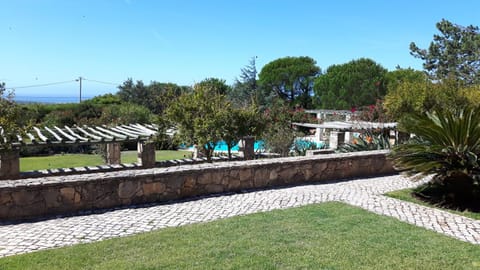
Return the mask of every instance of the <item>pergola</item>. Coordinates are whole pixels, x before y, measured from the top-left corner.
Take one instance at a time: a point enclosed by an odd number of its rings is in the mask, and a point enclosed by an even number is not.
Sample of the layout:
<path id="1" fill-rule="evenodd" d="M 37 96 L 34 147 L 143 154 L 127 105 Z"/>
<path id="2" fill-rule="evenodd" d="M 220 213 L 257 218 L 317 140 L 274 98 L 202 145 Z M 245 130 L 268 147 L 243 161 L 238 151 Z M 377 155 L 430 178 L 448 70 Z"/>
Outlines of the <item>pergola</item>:
<path id="1" fill-rule="evenodd" d="M 0 126 L 0 139 L 4 147 L 0 146 L 0 179 L 9 178 L 15 178 L 19 176 L 19 152 L 21 148 L 44 146 L 70 146 L 100 144 L 106 144 L 107 148 L 107 164 L 121 164 L 121 158 L 120 143 L 125 142 L 137 142 L 138 160 L 142 167 L 153 167 L 155 164 L 155 148 L 151 140 L 158 132 L 158 126 L 151 124 L 128 124 L 130 125 L 102 126 L 64 126 L 63 128 L 55 126 L 51 127 L 33 127 L 29 129 L 23 134 L 6 135 Z"/>
<path id="2" fill-rule="evenodd" d="M 325 122 L 321 124 L 307 123 L 293 123 L 293 125 L 311 128 L 332 129 L 340 131 L 359 131 L 363 130 L 382 129 L 396 129 L 397 123 L 395 122 L 378 122 L 356 121 L 333 121 L 331 122 Z"/>
<path id="3" fill-rule="evenodd" d="M 315 132 L 314 142 L 318 142 L 322 141 L 323 133 L 324 130 L 330 130 L 329 143 L 329 148 L 336 149 L 340 145 L 346 142 L 350 142 L 351 138 L 351 132 L 363 132 L 369 130 L 376 130 L 380 129 L 387 130 L 395 130 L 395 138 L 396 142 L 398 138 L 398 131 L 396 130 L 397 124 L 396 122 L 379 122 L 357 121 L 330 121 L 332 122 L 314 123 L 293 123 L 294 126 L 304 127 L 313 129 L 317 130 Z"/>

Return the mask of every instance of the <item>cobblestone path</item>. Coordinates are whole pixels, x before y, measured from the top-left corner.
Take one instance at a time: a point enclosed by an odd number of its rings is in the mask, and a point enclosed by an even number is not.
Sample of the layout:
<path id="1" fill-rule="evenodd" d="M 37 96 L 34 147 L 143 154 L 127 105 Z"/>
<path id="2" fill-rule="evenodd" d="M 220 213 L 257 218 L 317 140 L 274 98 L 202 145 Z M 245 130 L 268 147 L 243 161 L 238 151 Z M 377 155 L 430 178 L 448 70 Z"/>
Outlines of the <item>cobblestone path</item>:
<path id="1" fill-rule="evenodd" d="M 166 204 L 148 205 L 136 208 L 113 209 L 99 213 L 9 225 L 0 225 L 0 257 L 46 249 L 96 241 L 116 237 L 125 236 L 157 229 L 201 222 L 206 222 L 222 218 L 293 207 L 329 201 L 338 201 L 357 206 L 375 213 L 396 218 L 405 222 L 439 232 L 461 240 L 475 244 L 480 244 L 480 222 L 450 213 L 390 198 L 382 195 L 387 192 L 416 186 L 418 183 L 411 182 L 399 175 L 389 176 L 292 187 L 257 191 L 200 198 L 195 200 Z"/>

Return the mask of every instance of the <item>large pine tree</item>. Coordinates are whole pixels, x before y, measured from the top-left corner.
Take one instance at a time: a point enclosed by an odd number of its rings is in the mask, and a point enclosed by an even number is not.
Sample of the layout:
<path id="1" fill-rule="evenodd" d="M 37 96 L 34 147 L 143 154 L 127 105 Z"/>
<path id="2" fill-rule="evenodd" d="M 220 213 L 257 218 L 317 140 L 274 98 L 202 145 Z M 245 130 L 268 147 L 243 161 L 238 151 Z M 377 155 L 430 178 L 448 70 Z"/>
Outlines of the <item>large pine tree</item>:
<path id="1" fill-rule="evenodd" d="M 446 79 L 454 79 L 467 85 L 478 84 L 480 81 L 480 36 L 479 27 L 470 25 L 466 27 L 454 24 L 444 19 L 435 25 L 441 34 L 435 34 L 431 43 L 428 49 L 420 49 L 413 41 L 410 45 L 411 54 L 415 57 L 424 60 L 423 66 L 429 76 L 432 80 L 439 81 Z"/>

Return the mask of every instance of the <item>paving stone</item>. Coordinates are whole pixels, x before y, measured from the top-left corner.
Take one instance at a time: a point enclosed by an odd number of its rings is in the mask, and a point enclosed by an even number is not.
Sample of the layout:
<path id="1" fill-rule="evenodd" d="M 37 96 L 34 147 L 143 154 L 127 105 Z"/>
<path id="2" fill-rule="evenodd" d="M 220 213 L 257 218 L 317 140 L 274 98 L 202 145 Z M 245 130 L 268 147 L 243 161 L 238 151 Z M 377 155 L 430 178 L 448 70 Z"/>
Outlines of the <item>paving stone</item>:
<path id="1" fill-rule="evenodd" d="M 329 201 L 337 201 L 360 207 L 378 214 L 392 217 L 408 223 L 451 236 L 457 239 L 475 244 L 480 244 L 480 222 L 447 212 L 383 196 L 384 193 L 395 190 L 414 187 L 423 182 L 413 182 L 399 175 L 391 176 L 343 181 L 321 184 L 307 185 L 226 195 L 199 198 L 190 201 L 176 202 L 169 204 L 150 204 L 145 206 L 120 209 L 87 214 L 81 216 L 61 217 L 54 219 L 33 222 L 5 225 L 0 225 L 0 257 L 30 252 L 38 250 L 91 242 L 130 235 L 168 227 L 175 227 L 195 223 L 205 222 L 228 217 L 288 208 Z"/>

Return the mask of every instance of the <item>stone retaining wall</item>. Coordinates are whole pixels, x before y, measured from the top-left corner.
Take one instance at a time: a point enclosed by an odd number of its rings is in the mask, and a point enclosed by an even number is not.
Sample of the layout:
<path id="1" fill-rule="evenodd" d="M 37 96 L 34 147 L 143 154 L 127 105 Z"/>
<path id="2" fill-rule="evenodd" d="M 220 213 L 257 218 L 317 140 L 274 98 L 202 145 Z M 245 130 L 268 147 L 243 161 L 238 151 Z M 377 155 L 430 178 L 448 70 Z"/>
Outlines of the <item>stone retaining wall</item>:
<path id="1" fill-rule="evenodd" d="M 78 212 L 78 211 L 100 209 L 153 202 L 160 202 L 216 193 L 233 192 L 244 190 L 316 182 L 346 178 L 372 176 L 395 173 L 393 167 L 386 158 L 386 151 L 372 151 L 342 154 L 322 155 L 307 157 L 283 158 L 262 160 L 240 161 L 135 170 L 130 170 L 79 175 L 57 176 L 0 181 L 0 220 L 15 220 Z"/>

